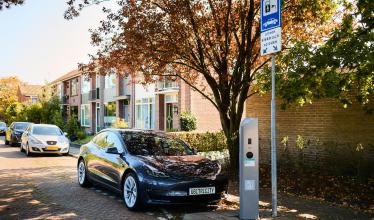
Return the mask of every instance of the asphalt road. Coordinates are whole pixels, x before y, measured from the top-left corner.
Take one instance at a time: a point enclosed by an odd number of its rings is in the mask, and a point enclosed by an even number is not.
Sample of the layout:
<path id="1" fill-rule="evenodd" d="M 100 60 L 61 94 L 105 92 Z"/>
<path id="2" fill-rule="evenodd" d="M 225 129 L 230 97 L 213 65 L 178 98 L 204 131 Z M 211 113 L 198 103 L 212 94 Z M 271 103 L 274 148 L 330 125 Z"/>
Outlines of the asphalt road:
<path id="1" fill-rule="evenodd" d="M 170 219 L 182 219 L 185 213 L 208 211 L 215 208 L 203 207 L 177 207 L 173 206 L 155 207 L 150 207 L 142 212 L 131 212 L 127 210 L 122 201 L 120 196 L 104 188 L 96 186 L 86 189 L 79 186 L 77 182 L 76 167 L 76 158 L 68 156 L 54 156 L 46 155 L 30 157 L 26 157 L 25 154 L 19 151 L 19 147 L 11 147 L 4 145 L 3 137 L 1 137 L 0 144 L 0 219 L 112 219 L 157 219 L 161 220 Z"/>

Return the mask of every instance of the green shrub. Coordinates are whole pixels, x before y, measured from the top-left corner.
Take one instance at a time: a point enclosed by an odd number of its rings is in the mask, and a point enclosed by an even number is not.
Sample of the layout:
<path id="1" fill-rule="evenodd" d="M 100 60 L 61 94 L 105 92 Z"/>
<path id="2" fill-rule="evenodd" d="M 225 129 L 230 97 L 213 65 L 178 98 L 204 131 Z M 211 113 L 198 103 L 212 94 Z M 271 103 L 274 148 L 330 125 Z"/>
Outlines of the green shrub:
<path id="1" fill-rule="evenodd" d="M 226 140 L 225 136 L 223 132 L 208 132 L 204 133 L 186 132 L 172 132 L 170 134 L 175 136 L 183 140 L 192 147 L 196 148 L 197 150 L 201 152 L 214 151 L 221 151 L 227 149 Z"/>
<path id="2" fill-rule="evenodd" d="M 42 108 L 41 104 L 37 103 L 38 104 L 35 104 L 25 107 L 24 111 L 24 115 L 25 115 L 27 121 L 30 122 L 37 123 L 41 123 L 42 121 L 42 113 L 41 115 Z"/>
<path id="3" fill-rule="evenodd" d="M 80 131 L 82 131 L 80 124 L 76 115 L 74 114 L 72 115 L 71 115 L 66 125 L 66 132 L 68 133 L 68 137 L 73 141 L 75 141 L 77 138 L 77 133 Z"/>
<path id="4" fill-rule="evenodd" d="M 78 130 L 76 133 L 77 138 L 78 140 L 82 140 L 86 138 L 86 134 L 84 130 Z"/>
<path id="5" fill-rule="evenodd" d="M 181 128 L 182 131 L 191 131 L 196 129 L 197 125 L 197 120 L 195 116 L 190 112 L 188 111 L 184 111 L 186 112 L 182 112 L 180 116 Z"/>
<path id="6" fill-rule="evenodd" d="M 57 126 L 62 130 L 65 131 L 65 127 L 66 127 L 64 120 L 62 116 L 62 113 L 59 111 L 55 111 L 52 116 L 51 119 L 51 124 L 55 124 Z"/>

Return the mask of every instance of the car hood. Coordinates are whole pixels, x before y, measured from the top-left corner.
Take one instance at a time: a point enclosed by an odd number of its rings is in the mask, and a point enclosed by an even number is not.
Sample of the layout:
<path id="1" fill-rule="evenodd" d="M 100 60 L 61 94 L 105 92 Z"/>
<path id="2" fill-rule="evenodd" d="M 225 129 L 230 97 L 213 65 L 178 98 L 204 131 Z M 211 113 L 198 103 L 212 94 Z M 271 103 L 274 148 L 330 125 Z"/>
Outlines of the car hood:
<path id="1" fill-rule="evenodd" d="M 54 141 L 61 142 L 67 139 L 67 138 L 63 136 L 47 135 L 33 135 L 34 138 L 38 139 L 38 140 L 43 142 L 50 141 Z"/>
<path id="2" fill-rule="evenodd" d="M 196 177 L 210 179 L 215 179 L 217 175 L 221 173 L 221 165 L 217 161 L 213 161 L 206 158 L 202 156 L 196 155 L 187 155 L 185 156 L 139 156 L 143 162 L 167 174 L 172 176 L 189 177 Z"/>

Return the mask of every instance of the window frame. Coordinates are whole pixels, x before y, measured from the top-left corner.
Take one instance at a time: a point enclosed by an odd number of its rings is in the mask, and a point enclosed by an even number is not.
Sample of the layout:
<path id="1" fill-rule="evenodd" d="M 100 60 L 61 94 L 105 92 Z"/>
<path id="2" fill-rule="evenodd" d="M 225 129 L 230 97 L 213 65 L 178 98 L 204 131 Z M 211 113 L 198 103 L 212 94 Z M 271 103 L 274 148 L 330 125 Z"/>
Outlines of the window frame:
<path id="1" fill-rule="evenodd" d="M 73 96 L 78 96 L 79 92 L 77 91 L 79 90 L 78 87 L 79 82 L 78 77 L 71 79 L 70 82 L 70 95 Z M 75 88 L 73 90 L 73 86 L 74 84 Z M 73 92 L 74 90 L 74 94 Z"/>
<path id="2" fill-rule="evenodd" d="M 81 112 L 80 110 L 81 115 L 80 116 L 80 120 L 81 126 L 85 127 L 89 127 L 91 126 L 90 115 L 90 111 L 89 104 L 81 104 L 81 110 L 80 108 Z M 88 117 L 88 124 L 85 123 L 85 117 L 83 117 L 87 115 Z M 84 108 L 87 107 L 87 109 Z"/>

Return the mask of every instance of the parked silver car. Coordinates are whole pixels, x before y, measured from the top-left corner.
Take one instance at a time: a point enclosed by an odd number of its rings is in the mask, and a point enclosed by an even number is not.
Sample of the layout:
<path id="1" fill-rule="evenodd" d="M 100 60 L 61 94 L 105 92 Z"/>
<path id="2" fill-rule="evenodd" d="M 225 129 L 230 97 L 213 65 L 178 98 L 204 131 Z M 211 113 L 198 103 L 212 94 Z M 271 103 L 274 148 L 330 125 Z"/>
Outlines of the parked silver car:
<path id="1" fill-rule="evenodd" d="M 20 150 L 25 151 L 27 156 L 29 156 L 35 153 L 50 153 L 67 155 L 69 152 L 70 143 L 69 140 L 61 130 L 60 128 L 55 125 L 41 124 L 31 124 L 25 131 L 22 136 L 21 141 L 21 146 Z"/>

